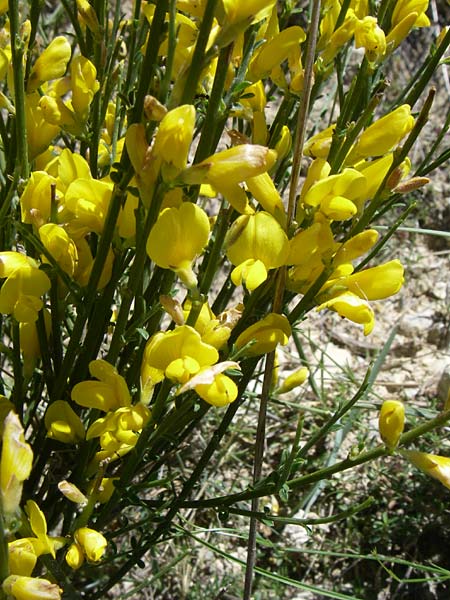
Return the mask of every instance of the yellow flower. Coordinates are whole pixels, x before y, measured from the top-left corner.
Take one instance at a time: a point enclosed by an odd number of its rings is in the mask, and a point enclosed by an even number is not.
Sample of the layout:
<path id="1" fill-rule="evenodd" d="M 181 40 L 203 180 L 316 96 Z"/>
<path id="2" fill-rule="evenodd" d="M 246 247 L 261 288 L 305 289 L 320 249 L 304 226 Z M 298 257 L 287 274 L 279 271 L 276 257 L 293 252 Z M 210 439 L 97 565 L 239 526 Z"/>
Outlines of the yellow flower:
<path id="1" fill-rule="evenodd" d="M 91 253 L 89 244 L 85 238 L 75 240 L 78 254 L 78 264 L 73 276 L 74 278 L 80 286 L 87 286 L 94 262 L 94 259 Z M 99 290 L 106 286 L 109 281 L 111 276 L 114 257 L 113 251 L 110 248 L 97 286 Z"/>
<path id="2" fill-rule="evenodd" d="M 180 171 L 186 167 L 188 154 L 193 134 L 195 123 L 195 109 L 193 105 L 183 105 L 169 111 L 161 121 L 157 132 L 152 150 L 152 160 L 156 160 L 163 168 L 163 177 L 166 179 L 173 179 Z"/>
<path id="3" fill-rule="evenodd" d="M 357 210 L 355 203 L 353 201 L 365 193 L 367 185 L 365 177 L 355 169 L 345 168 L 341 173 L 327 176 L 313 183 L 302 199 L 304 204 L 315 207 L 320 206 L 320 209 L 328 219 L 337 220 L 343 220 L 347 219 L 355 214 Z"/>
<path id="4" fill-rule="evenodd" d="M 66 553 L 65 558 L 66 562 L 71 569 L 77 570 L 83 565 L 85 558 L 83 550 L 80 545 L 76 543 L 72 543 L 69 547 Z"/>
<path id="5" fill-rule="evenodd" d="M 289 375 L 284 380 L 282 384 L 276 391 L 279 394 L 283 394 L 293 390 L 297 387 L 301 386 L 307 379 L 309 375 L 309 371 L 306 367 L 302 367 Z"/>
<path id="6" fill-rule="evenodd" d="M 247 179 L 246 182 L 247 187 L 255 199 L 259 202 L 263 209 L 275 217 L 282 227 L 286 224 L 286 214 L 282 200 L 280 195 L 276 188 L 272 179 L 267 172 L 260 175 Z"/>
<path id="7" fill-rule="evenodd" d="M 411 113 L 411 106 L 404 104 L 385 116 L 376 121 L 363 132 L 347 159 L 349 163 L 355 162 L 359 158 L 363 158 L 371 156 L 381 156 L 393 149 L 414 126 L 415 120 Z"/>
<path id="8" fill-rule="evenodd" d="M 341 277 L 327 282 L 325 287 L 327 293 L 332 293 L 332 289 L 344 288 L 363 299 L 368 300 L 378 300 L 386 298 L 395 294 L 400 290 L 404 280 L 404 270 L 402 264 L 396 259 L 372 268 L 366 269 L 350 275 Z"/>
<path id="9" fill-rule="evenodd" d="M 429 454 L 413 450 L 402 450 L 401 454 L 411 462 L 415 466 L 428 475 L 438 480 L 446 487 L 450 490 L 450 458 L 432 454 Z"/>
<path id="10" fill-rule="evenodd" d="M 70 223 L 71 232 L 80 237 L 90 232 L 102 233 L 112 194 L 113 184 L 91 178 L 87 179 L 75 179 L 69 186 L 65 194 L 64 203 L 66 208 L 74 215 L 74 219 Z"/>
<path id="11" fill-rule="evenodd" d="M 131 405 L 131 397 L 125 380 L 112 365 L 101 359 L 97 359 L 89 363 L 89 372 L 99 381 L 86 381 L 76 384 L 72 390 L 71 396 L 73 401 L 80 406 L 98 409 L 106 412 Z"/>
<path id="12" fill-rule="evenodd" d="M 271 39 L 260 46 L 254 54 L 249 67 L 248 74 L 249 80 L 256 81 L 261 80 L 269 75 L 273 68 L 279 66 L 283 61 L 289 57 L 293 50 L 299 50 L 301 43 L 306 39 L 306 35 L 302 28 L 298 26 L 292 26 L 283 30 Z"/>
<path id="13" fill-rule="evenodd" d="M 101 559 L 105 552 L 107 545 L 107 541 L 101 533 L 93 529 L 85 527 L 82 527 L 75 531 L 74 536 L 75 541 L 82 549 L 88 561 L 95 563 Z"/>
<path id="14" fill-rule="evenodd" d="M 235 285 L 239 285 L 244 281 L 247 288 L 252 291 L 267 279 L 268 270 L 282 266 L 285 262 L 289 253 L 289 242 L 285 233 L 277 221 L 268 213 L 262 211 L 252 215 L 242 215 L 234 222 L 228 233 L 226 242 L 227 256 L 232 264 L 236 266 L 231 275 L 232 280 Z"/>
<path id="15" fill-rule="evenodd" d="M 85 436 L 85 432 L 83 424 L 79 416 L 72 409 L 67 401 L 58 400 L 50 404 L 45 414 L 45 424 L 47 431 L 47 437 L 57 440 L 64 443 L 75 444 L 83 440 Z"/>
<path id="16" fill-rule="evenodd" d="M 355 47 L 358 48 L 364 47 L 367 60 L 371 63 L 375 63 L 383 57 L 386 51 L 386 41 L 384 32 L 379 26 L 375 17 L 367 16 L 357 22 L 354 33 L 355 37 Z"/>
<path id="17" fill-rule="evenodd" d="M 261 320 L 244 330 L 238 337 L 236 341 L 236 346 L 239 350 L 251 342 L 254 343 L 245 350 L 245 354 L 249 356 L 255 356 L 268 353 L 274 350 L 278 344 L 286 345 L 291 334 L 291 328 L 287 318 L 283 315 L 274 313 L 270 313 Z"/>
<path id="18" fill-rule="evenodd" d="M 316 310 L 319 311 L 328 308 L 336 311 L 339 315 L 348 319 L 356 323 L 364 325 L 364 334 L 366 335 L 370 334 L 373 329 L 375 321 L 374 314 L 372 309 L 367 301 L 350 292 L 344 292 L 319 305 Z"/>
<path id="19" fill-rule="evenodd" d="M 213 406 L 220 407 L 228 405 L 236 399 L 238 394 L 238 389 L 234 381 L 229 377 L 219 372 L 214 378 L 213 383 L 200 384 L 195 386 L 195 390 L 202 399 Z"/>
<path id="20" fill-rule="evenodd" d="M 71 54 L 71 46 L 65 37 L 58 36 L 52 40 L 48 46 L 37 59 L 31 71 L 28 81 L 27 91 L 31 92 L 37 89 L 43 83 L 63 76 L 66 70 Z"/>
<path id="21" fill-rule="evenodd" d="M 27 131 L 27 139 L 29 154 L 29 159 L 32 160 L 45 151 L 49 146 L 54 137 L 58 134 L 60 130 L 59 126 L 48 123 L 45 118 L 44 113 L 40 104 L 40 98 L 39 93 L 35 92 L 26 96 L 25 101 L 25 108 Z"/>
<path id="22" fill-rule="evenodd" d="M 200 334 L 203 341 L 219 350 L 225 345 L 231 333 L 231 327 L 226 324 L 222 324 L 220 320 L 215 316 L 207 302 L 205 302 L 202 306 L 194 327 Z M 189 299 L 184 302 L 183 309 L 183 322 L 178 324 L 184 324 L 184 318 L 187 318 L 191 309 L 191 303 Z M 172 318 L 176 315 L 172 314 Z"/>
<path id="23" fill-rule="evenodd" d="M 100 34 L 100 26 L 97 15 L 95 10 L 87 0 L 76 0 L 77 9 L 79 18 L 81 23 L 89 29 L 94 35 L 94 38 Z"/>
<path id="24" fill-rule="evenodd" d="M 380 410 L 379 419 L 379 431 L 382 439 L 388 448 L 392 450 L 396 447 L 404 429 L 405 411 L 403 403 L 395 400 L 388 400 L 384 401 Z"/>
<path id="25" fill-rule="evenodd" d="M 37 557 L 33 545 L 29 539 L 25 538 L 21 538 L 8 544 L 8 558 L 9 572 L 14 575 L 31 576 L 33 570 L 37 561 Z"/>
<path id="26" fill-rule="evenodd" d="M 391 20 L 391 25 L 393 28 L 400 24 L 403 20 L 407 18 L 412 14 L 416 15 L 414 26 L 419 27 L 430 26 L 430 21 L 425 12 L 428 8 L 429 0 L 398 0 L 395 4 Z"/>
<path id="27" fill-rule="evenodd" d="M 26 510 L 29 520 L 31 528 L 36 537 L 37 538 L 27 538 L 31 543 L 37 556 L 44 554 L 51 554 L 54 559 L 55 557 L 55 550 L 60 548 L 65 543 L 63 538 L 52 538 L 47 535 L 47 523 L 44 515 L 34 500 L 28 500 L 26 504 Z"/>
<path id="28" fill-rule="evenodd" d="M 269 16 L 271 12 L 276 0 L 248 0 L 245 2 L 238 0 L 221 0 L 219 10 L 218 21 L 226 26 L 234 25 L 244 23 L 248 25 L 255 23 Z"/>
<path id="29" fill-rule="evenodd" d="M 203 342 L 199 333 L 192 327 L 184 325 L 167 332 L 159 332 L 153 335 L 146 344 L 141 369 L 141 378 L 144 387 L 155 385 L 167 377 L 172 380 L 181 383 L 185 383 L 203 367 L 212 365 L 217 362 L 219 356 L 216 348 Z"/>
<path id="30" fill-rule="evenodd" d="M 71 62 L 70 68 L 72 95 L 72 107 L 81 123 L 85 121 L 88 115 L 89 108 L 94 96 L 98 92 L 100 85 L 96 78 L 97 73 L 95 67 L 92 62 L 83 56 L 77 56 Z"/>
<path id="31" fill-rule="evenodd" d="M 250 178 L 261 174 L 269 170 L 274 164 L 276 160 L 276 152 L 263 146 L 247 144 L 241 144 L 213 155 L 201 162 L 190 167 L 179 175 L 180 182 L 191 184 L 198 184 L 207 183 L 223 195 L 237 211 L 243 214 L 250 214 L 254 212 L 249 206 L 245 192 L 238 184 Z"/>
<path id="32" fill-rule="evenodd" d="M 56 179 L 48 174 L 44 171 L 34 171 L 31 175 L 24 189 L 20 198 L 21 214 L 21 219 L 23 223 L 39 225 L 45 223 L 50 219 L 51 209 L 52 186 L 56 186 Z"/>
<path id="33" fill-rule="evenodd" d="M 304 155 L 313 158 L 327 158 L 332 142 L 332 138 L 336 125 L 333 124 L 309 138 L 306 142 L 304 148 Z"/>
<path id="34" fill-rule="evenodd" d="M 60 600 L 61 596 L 63 590 L 56 584 L 52 584 L 47 579 L 28 577 L 17 575 L 9 575 L 3 582 L 2 587 L 4 592 L 12 597 L 16 600 Z"/>
<path id="35" fill-rule="evenodd" d="M 33 453 L 29 444 L 25 442 L 24 432 L 18 416 L 12 410 L 7 416 L 4 423 L 0 464 L 0 498 L 3 512 L 6 516 L 13 515 L 19 507 L 22 493 L 23 482 L 28 478 L 31 472 L 33 457 Z"/>
<path id="36" fill-rule="evenodd" d="M 41 310 L 43 303 L 40 297 L 50 289 L 50 281 L 47 275 L 39 269 L 33 259 L 14 251 L 0 252 L 0 278 L 7 278 L 0 289 L 0 312 L 13 315 L 18 322 L 33 322 L 37 320 L 39 310 Z"/>
<path id="37" fill-rule="evenodd" d="M 344 263 L 348 263 L 366 253 L 369 249 L 373 247 L 378 240 L 379 236 L 378 231 L 371 229 L 362 232 L 354 236 L 342 244 L 339 248 L 333 259 L 333 265 L 336 266 Z"/>
<path id="38" fill-rule="evenodd" d="M 192 264 L 197 255 L 201 253 L 208 240 L 210 229 L 209 219 L 205 212 L 198 206 L 190 202 L 185 202 L 178 208 L 174 207 L 162 211 L 151 231 L 147 243 L 147 252 L 149 256 L 158 266 L 175 271 L 182 281 L 190 288 L 197 286 L 197 279 L 192 269 Z M 170 244 L 166 243 L 170 238 Z"/>

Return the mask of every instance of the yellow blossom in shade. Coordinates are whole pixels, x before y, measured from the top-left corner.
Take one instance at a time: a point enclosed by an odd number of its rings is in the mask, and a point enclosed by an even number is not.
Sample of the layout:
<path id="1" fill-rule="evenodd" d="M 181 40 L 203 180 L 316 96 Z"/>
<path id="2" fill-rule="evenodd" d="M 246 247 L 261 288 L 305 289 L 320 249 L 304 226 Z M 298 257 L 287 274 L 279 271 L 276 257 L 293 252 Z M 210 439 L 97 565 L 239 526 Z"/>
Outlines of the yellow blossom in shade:
<path id="1" fill-rule="evenodd" d="M 33 545 L 29 539 L 25 538 L 21 538 L 8 544 L 8 560 L 9 572 L 14 575 L 31 576 L 33 570 L 37 561 L 37 557 Z"/>
<path id="2" fill-rule="evenodd" d="M 274 216 L 281 226 L 284 226 L 286 222 L 286 214 L 281 197 L 268 173 L 263 173 L 263 174 L 247 179 L 246 182 L 247 187 L 256 200 L 260 203 L 264 210 Z"/>
<path id="3" fill-rule="evenodd" d="M 386 445 L 390 450 L 394 449 L 397 445 L 400 438 L 403 432 L 405 417 L 405 409 L 402 402 L 394 400 L 387 400 L 383 402 L 380 410 L 379 419 L 379 431 L 382 439 Z"/>
<path id="4" fill-rule="evenodd" d="M 415 120 L 411 113 L 411 108 L 408 104 L 404 104 L 385 116 L 377 120 L 364 131 L 355 145 L 347 159 L 349 163 L 354 162 L 359 158 L 363 158 L 371 156 L 381 156 L 393 149 L 414 126 Z"/>
<path id="5" fill-rule="evenodd" d="M 78 254 L 78 264 L 73 276 L 74 278 L 80 286 L 87 286 L 94 262 L 94 261 L 87 239 L 83 238 L 75 241 Z M 112 271 L 112 267 L 114 259 L 114 254 L 110 248 L 99 281 L 97 285 L 97 289 L 101 289 L 106 286 L 110 279 Z"/>
<path id="6" fill-rule="evenodd" d="M 285 233 L 277 221 L 268 213 L 262 211 L 252 215 L 242 215 L 234 222 L 228 233 L 226 241 L 226 250 L 227 256 L 231 263 L 236 266 L 232 273 L 231 277 L 236 286 L 244 281 L 247 288 L 252 291 L 267 279 L 268 270 L 282 266 L 285 262 L 289 253 L 289 242 Z"/>
<path id="7" fill-rule="evenodd" d="M 400 450 L 401 455 L 408 459 L 412 464 L 428 475 L 438 480 L 446 487 L 450 490 L 450 458 L 438 455 L 430 454 L 412 450 Z"/>
<path id="8" fill-rule="evenodd" d="M 139 198 L 129 193 L 128 194 L 124 205 L 121 209 L 117 222 L 117 227 L 120 238 L 131 238 L 135 236 L 136 230 L 136 213 L 139 203 Z"/>
<path id="9" fill-rule="evenodd" d="M 159 216 L 149 235 L 146 246 L 149 257 L 159 266 L 166 269 L 172 269 L 189 288 L 197 285 L 197 279 L 192 269 L 192 264 L 195 259 L 202 251 L 208 240 L 210 229 L 209 219 L 205 212 L 195 204 L 185 201 L 179 208 L 172 208 L 164 210 Z M 166 243 L 170 238 L 170 244 Z"/>
<path id="10" fill-rule="evenodd" d="M 89 29 L 94 35 L 94 37 L 100 35 L 100 26 L 97 15 L 92 5 L 86 0 L 76 0 L 77 9 L 79 18 L 81 23 Z"/>
<path id="11" fill-rule="evenodd" d="M 33 457 L 33 453 L 29 444 L 25 441 L 23 428 L 17 415 L 11 411 L 7 416 L 4 423 L 0 464 L 0 497 L 2 509 L 5 516 L 13 515 L 19 507 L 22 493 L 23 482 L 28 478 L 31 472 Z"/>
<path id="12" fill-rule="evenodd" d="M 88 498 L 81 492 L 77 486 L 66 480 L 63 480 L 58 483 L 58 487 L 59 491 L 63 494 L 65 498 L 76 504 L 84 506 L 88 503 Z"/>
<path id="13" fill-rule="evenodd" d="M 304 148 L 304 155 L 313 158 L 327 158 L 331 146 L 332 138 L 336 125 L 333 124 L 309 138 L 306 142 Z"/>
<path id="14" fill-rule="evenodd" d="M 146 344 L 141 369 L 141 378 L 143 387 L 155 385 L 166 377 L 179 383 L 185 383 L 203 367 L 215 364 L 219 357 L 217 349 L 210 345 L 203 342 L 199 333 L 192 327 L 184 325 L 167 332 L 159 332 L 153 335 Z"/>
<path id="15" fill-rule="evenodd" d="M 114 482 L 119 479 L 110 477 L 108 478 L 102 478 L 100 486 L 96 495 L 96 501 L 102 503 L 108 502 L 115 490 Z"/>
<path id="16" fill-rule="evenodd" d="M 69 547 L 66 553 L 65 558 L 66 562 L 70 568 L 74 570 L 78 570 L 83 564 L 85 559 L 83 550 L 81 546 L 76 543 L 72 543 Z"/>
<path id="17" fill-rule="evenodd" d="M 74 135 L 78 135 L 81 133 L 81 129 L 76 120 L 75 115 L 71 109 L 65 104 L 61 98 L 47 95 L 42 97 L 39 102 L 39 107 L 41 108 L 43 116 L 47 123 L 58 126 L 58 127 L 66 130 Z"/>
<path id="18" fill-rule="evenodd" d="M 298 26 L 292 26 L 283 30 L 259 47 L 254 54 L 249 66 L 248 76 L 250 80 L 255 81 L 261 80 L 269 75 L 273 68 L 280 65 L 289 56 L 293 49 L 299 49 L 301 43 L 306 39 L 306 35 L 302 28 Z"/>
<path id="19" fill-rule="evenodd" d="M 245 354 L 249 356 L 255 356 L 268 353 L 274 350 L 278 344 L 286 345 L 291 334 L 291 328 L 288 319 L 283 315 L 274 313 L 270 313 L 261 320 L 247 328 L 239 335 L 236 341 L 236 346 L 239 350 L 251 342 L 255 342 L 245 350 Z"/>
<path id="20" fill-rule="evenodd" d="M 131 405 L 131 397 L 125 380 L 112 365 L 101 359 L 97 359 L 89 363 L 89 372 L 99 381 L 86 381 L 76 384 L 72 390 L 71 396 L 73 401 L 80 406 L 98 409 L 106 412 Z"/>
<path id="21" fill-rule="evenodd" d="M 50 404 L 45 414 L 45 424 L 47 431 L 47 437 L 57 440 L 64 443 L 75 444 L 83 440 L 85 436 L 85 432 L 83 424 L 80 418 L 73 410 L 67 401 L 58 400 Z"/>
<path id="22" fill-rule="evenodd" d="M 39 225 L 47 222 L 50 217 L 51 211 L 52 186 L 56 186 L 56 178 L 49 175 L 44 171 L 34 171 L 31 175 L 24 189 L 20 198 L 21 214 L 21 219 L 23 223 Z"/>
<path id="23" fill-rule="evenodd" d="M 125 138 L 126 149 L 135 173 L 135 180 L 143 198 L 144 205 L 148 208 L 150 202 L 152 190 L 158 174 L 158 167 L 146 138 L 146 131 L 145 126 L 141 123 L 134 123 L 128 127 Z"/>
<path id="24" fill-rule="evenodd" d="M 309 375 L 309 371 L 306 367 L 302 367 L 289 375 L 284 380 L 282 384 L 276 391 L 279 394 L 283 394 L 288 392 L 302 385 L 307 379 Z"/>
<path id="25" fill-rule="evenodd" d="M 407 18 L 412 14 L 416 15 L 414 26 L 419 27 L 430 26 L 430 21 L 425 12 L 428 8 L 429 0 L 398 0 L 395 4 L 391 19 L 391 27 L 393 28 L 400 24 L 403 20 Z"/>
<path id="26" fill-rule="evenodd" d="M 52 584 L 48 580 L 40 578 L 28 577 L 17 575 L 9 575 L 3 582 L 2 587 L 4 592 L 16 600 L 61 600 L 62 589 L 56 584 Z"/>
<path id="27" fill-rule="evenodd" d="M 58 36 L 51 41 L 49 45 L 40 55 L 36 61 L 32 69 L 28 80 L 27 91 L 31 92 L 35 90 L 43 83 L 63 76 L 66 70 L 71 54 L 71 46 L 65 37 Z"/>
<path id="28" fill-rule="evenodd" d="M 89 178 L 90 179 L 77 179 L 70 184 L 65 194 L 64 203 L 66 208 L 74 215 L 74 219 L 70 223 L 70 231 L 79 236 L 84 235 L 89 232 L 102 233 L 112 194 L 113 185 L 114 184 Z"/>
<path id="29" fill-rule="evenodd" d="M 392 53 L 408 35 L 411 30 L 416 24 L 419 18 L 418 12 L 413 12 L 408 14 L 392 27 L 386 38 L 387 53 Z M 424 13 L 421 17 L 425 17 L 428 23 L 424 22 L 422 26 L 426 26 L 430 24 L 428 18 Z"/>
<path id="30" fill-rule="evenodd" d="M 70 68 L 72 95 L 71 103 L 73 109 L 80 120 L 84 122 L 88 115 L 90 105 L 96 93 L 98 92 L 100 85 L 96 78 L 97 73 L 94 65 L 90 60 L 81 55 L 74 58 L 71 62 Z"/>
<path id="31" fill-rule="evenodd" d="M 292 145 L 292 137 L 289 129 L 286 125 L 282 125 L 281 131 L 277 140 L 274 148 L 277 153 L 277 164 L 281 162 L 289 153 L 291 149 Z"/>
<path id="32" fill-rule="evenodd" d="M 36 92 L 31 94 L 27 94 L 25 100 L 25 108 L 27 132 L 27 139 L 29 155 L 29 159 L 32 160 L 45 151 L 60 130 L 59 126 L 48 123 L 45 118 L 43 111 L 40 105 L 40 95 Z"/>
<path id="33" fill-rule="evenodd" d="M 222 324 L 219 319 L 215 316 L 207 302 L 205 302 L 202 306 L 194 327 L 200 334 L 203 341 L 219 350 L 225 345 L 231 333 L 231 327 L 225 324 Z M 184 303 L 183 308 L 183 318 L 187 319 L 192 306 L 191 302 L 188 298 Z M 172 314 L 172 318 L 174 318 L 175 314 Z"/>
<path id="34" fill-rule="evenodd" d="M 44 306 L 40 296 L 48 291 L 51 285 L 48 276 L 40 270 L 33 259 L 14 251 L 0 252 L 0 279 L 7 277 L 0 290 L 0 312 L 13 315 L 18 322 L 33 322 L 37 320 L 39 310 Z"/>
<path id="35" fill-rule="evenodd" d="M 356 48 L 364 47 L 367 59 L 370 63 L 374 63 L 380 60 L 384 55 L 386 51 L 386 40 L 384 32 L 379 26 L 375 17 L 369 16 L 365 16 L 363 19 L 358 21 L 355 28 L 355 44 Z"/>
<path id="36" fill-rule="evenodd" d="M 316 310 L 319 311 L 328 308 L 335 311 L 341 316 L 346 318 L 358 324 L 362 324 L 364 327 L 364 334 L 366 335 L 370 334 L 373 329 L 375 321 L 374 314 L 372 309 L 367 301 L 350 292 L 344 292 L 319 305 Z"/>
<path id="37" fill-rule="evenodd" d="M 107 545 L 107 540 L 101 533 L 93 529 L 85 527 L 83 527 L 75 531 L 74 536 L 75 541 L 82 549 L 88 561 L 95 563 L 99 561 L 104 555 Z"/>
<path id="38" fill-rule="evenodd" d="M 70 238 L 65 230 L 60 226 L 52 223 L 48 223 L 39 228 L 39 236 L 44 246 L 53 257 L 63 271 L 72 277 L 77 267 L 78 259 L 78 252 L 74 241 Z M 43 262 L 48 262 L 44 255 L 42 258 Z"/>
<path id="39" fill-rule="evenodd" d="M 41 346 L 37 330 L 37 324 L 34 322 L 22 323 L 19 324 L 19 337 L 20 347 L 23 358 L 23 367 L 25 377 L 31 377 L 33 373 L 36 364 L 36 360 L 41 356 Z M 45 308 L 43 312 L 45 326 L 46 338 L 45 343 L 47 343 L 51 333 L 51 313 Z"/>

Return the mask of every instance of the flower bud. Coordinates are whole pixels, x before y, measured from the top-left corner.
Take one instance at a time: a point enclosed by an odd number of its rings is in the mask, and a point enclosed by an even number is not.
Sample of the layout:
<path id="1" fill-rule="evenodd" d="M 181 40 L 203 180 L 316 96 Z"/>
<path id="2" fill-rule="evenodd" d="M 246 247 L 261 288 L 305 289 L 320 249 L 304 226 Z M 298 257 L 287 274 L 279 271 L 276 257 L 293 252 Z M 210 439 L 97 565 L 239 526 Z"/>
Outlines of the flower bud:
<path id="1" fill-rule="evenodd" d="M 386 400 L 382 405 L 379 416 L 379 430 L 381 438 L 389 449 L 392 450 L 396 447 L 401 436 L 404 428 L 405 410 L 402 402 L 394 400 Z"/>

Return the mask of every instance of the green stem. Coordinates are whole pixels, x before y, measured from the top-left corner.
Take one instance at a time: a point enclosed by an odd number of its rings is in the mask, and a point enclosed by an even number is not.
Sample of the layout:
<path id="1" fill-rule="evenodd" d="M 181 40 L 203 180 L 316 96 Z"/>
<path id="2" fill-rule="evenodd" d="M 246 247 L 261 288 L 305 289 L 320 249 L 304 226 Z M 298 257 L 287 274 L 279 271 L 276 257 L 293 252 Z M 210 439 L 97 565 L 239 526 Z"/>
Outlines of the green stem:
<path id="1" fill-rule="evenodd" d="M 15 119 L 15 125 L 17 150 L 16 152 L 18 169 L 22 178 L 26 180 L 29 178 L 29 168 L 26 119 L 25 106 L 25 84 L 23 63 L 23 59 L 25 52 L 25 45 L 20 36 L 19 5 L 18 0 L 8 0 L 10 27 L 14 85 L 15 107 L 16 112 Z"/>
<path id="2" fill-rule="evenodd" d="M 8 543 L 5 533 L 5 523 L 3 513 L 3 509 L 1 505 L 1 499 L 0 502 L 0 598 L 5 598 L 1 587 L 1 583 L 7 578 L 9 574 Z"/>
<path id="3" fill-rule="evenodd" d="M 216 7 L 218 0 L 207 0 L 196 44 L 187 76 L 180 104 L 192 104 L 195 96 L 201 72 L 205 65 L 205 56 L 206 46 L 210 35 Z"/>

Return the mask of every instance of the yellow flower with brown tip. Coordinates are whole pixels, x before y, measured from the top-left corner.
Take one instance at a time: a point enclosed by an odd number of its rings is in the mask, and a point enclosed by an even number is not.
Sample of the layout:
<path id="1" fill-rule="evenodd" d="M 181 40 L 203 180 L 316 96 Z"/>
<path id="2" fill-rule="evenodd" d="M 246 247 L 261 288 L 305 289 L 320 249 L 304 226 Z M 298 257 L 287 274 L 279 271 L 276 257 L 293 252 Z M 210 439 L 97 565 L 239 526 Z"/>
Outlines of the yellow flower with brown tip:
<path id="1" fill-rule="evenodd" d="M 198 279 L 192 269 L 192 265 L 196 257 L 202 252 L 208 241 L 210 229 L 209 219 L 205 212 L 198 206 L 190 202 L 184 202 L 180 207 L 169 208 L 162 211 L 151 231 L 147 241 L 147 255 L 160 267 L 173 270 L 189 288 L 195 287 Z M 166 243 L 170 239 L 170 244 Z"/>
<path id="2" fill-rule="evenodd" d="M 381 438 L 389 449 L 392 450 L 396 447 L 403 432 L 405 417 L 405 410 L 404 405 L 402 402 L 395 400 L 387 400 L 383 402 L 380 410 L 379 419 L 379 430 Z"/>
<path id="3" fill-rule="evenodd" d="M 10 575 L 3 581 L 2 588 L 5 593 L 16 600 L 60 600 L 63 590 L 56 584 L 52 583 L 46 579 L 40 578 L 29 577 L 18 575 Z"/>
<path id="4" fill-rule="evenodd" d="M 274 164 L 276 160 L 276 152 L 263 146 L 248 144 L 242 144 L 214 154 L 203 161 L 190 167 L 182 172 L 179 177 L 180 182 L 191 184 L 209 184 L 226 198 L 235 209 L 242 214 L 253 214 L 253 210 L 248 204 L 246 195 L 239 183 L 268 171 Z"/>
<path id="5" fill-rule="evenodd" d="M 187 325 L 183 325 L 171 331 L 155 333 L 148 341 L 145 348 L 141 369 L 141 377 L 143 388 L 154 386 L 166 377 L 178 383 L 185 383 L 203 367 L 213 365 L 218 361 L 219 355 L 217 349 L 210 345 L 203 342 L 200 335 L 194 328 Z"/>
<path id="6" fill-rule="evenodd" d="M 231 263 L 236 266 L 231 275 L 232 280 L 235 285 L 240 285 L 243 281 L 249 291 L 253 291 L 266 280 L 270 269 L 278 268 L 285 263 L 289 253 L 289 241 L 284 231 L 274 217 L 268 213 L 262 211 L 252 215 L 242 215 L 234 222 L 228 233 L 226 241 L 226 254 Z"/>
<path id="7" fill-rule="evenodd" d="M 275 313 L 270 313 L 261 320 L 244 330 L 238 337 L 236 341 L 236 347 L 240 349 L 251 343 L 244 353 L 249 356 L 255 356 L 265 354 L 275 350 L 278 344 L 287 345 L 291 332 L 291 328 L 288 319 L 283 315 Z"/>
<path id="8" fill-rule="evenodd" d="M 47 48 L 40 55 L 33 66 L 28 81 L 27 91 L 31 92 L 35 90 L 45 82 L 58 78 L 63 76 L 65 72 L 71 56 L 71 47 L 65 36 L 58 36 L 52 40 Z"/>

